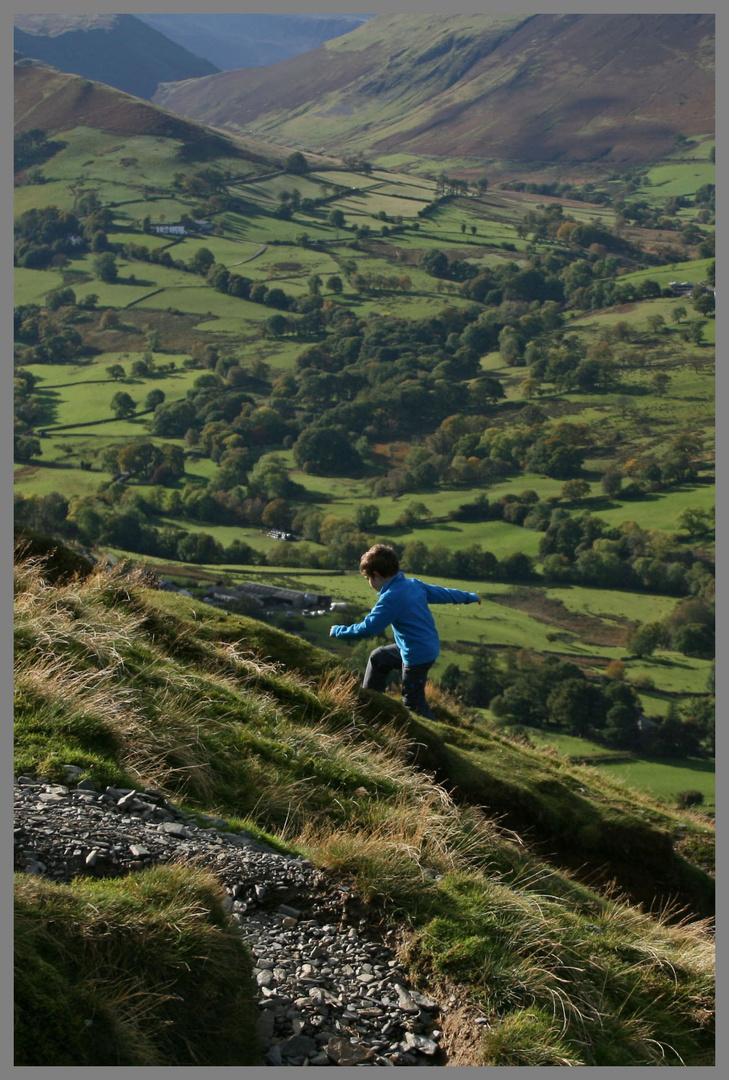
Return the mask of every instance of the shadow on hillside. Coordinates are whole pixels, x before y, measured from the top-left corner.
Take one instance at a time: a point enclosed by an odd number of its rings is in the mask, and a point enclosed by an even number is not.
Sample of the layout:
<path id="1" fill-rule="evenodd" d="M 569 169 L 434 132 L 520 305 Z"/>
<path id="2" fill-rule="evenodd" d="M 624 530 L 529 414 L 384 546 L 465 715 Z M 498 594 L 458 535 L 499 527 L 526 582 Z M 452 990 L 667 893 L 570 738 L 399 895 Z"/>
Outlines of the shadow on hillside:
<path id="1" fill-rule="evenodd" d="M 41 412 L 35 421 L 36 428 L 54 425 L 58 423 L 58 406 L 62 397 L 56 390 L 36 388 L 35 393 L 36 399 L 41 407 Z"/>
<path id="2" fill-rule="evenodd" d="M 640 755 L 633 758 L 634 761 L 658 765 L 668 765 L 675 768 L 688 769 L 695 772 L 701 772 L 714 774 L 716 767 L 714 758 L 701 759 L 703 758 L 680 758 L 664 757 Z M 701 807 L 696 807 L 699 811 Z"/>

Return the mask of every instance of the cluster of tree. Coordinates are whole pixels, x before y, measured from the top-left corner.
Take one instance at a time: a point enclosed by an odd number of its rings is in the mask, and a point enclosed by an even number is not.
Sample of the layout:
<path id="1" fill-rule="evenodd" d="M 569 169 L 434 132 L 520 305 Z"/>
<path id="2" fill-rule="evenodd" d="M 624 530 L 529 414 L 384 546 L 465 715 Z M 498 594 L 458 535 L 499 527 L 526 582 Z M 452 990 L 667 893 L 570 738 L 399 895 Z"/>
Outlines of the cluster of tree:
<path id="1" fill-rule="evenodd" d="M 640 589 L 677 596 L 709 596 L 713 594 L 714 578 L 713 565 L 705 556 L 701 556 L 669 534 L 644 530 L 632 521 L 611 528 L 602 520 L 587 511 L 578 516 L 571 516 L 561 507 L 550 509 L 536 504 L 530 513 L 549 523 L 539 545 L 539 554 L 543 558 L 542 575 L 548 581 L 578 583 L 594 587 Z"/>
<path id="2" fill-rule="evenodd" d="M 687 656 L 702 658 L 713 658 L 715 651 L 715 614 L 713 596 L 691 597 L 681 601 L 673 611 L 663 619 L 639 625 L 632 634 L 628 642 L 628 649 L 631 655 L 642 658 L 653 655 L 657 648 L 671 649 Z"/>
<path id="3" fill-rule="evenodd" d="M 606 679 L 593 680 L 576 664 L 551 656 L 538 661 L 524 651 L 508 651 L 503 667 L 487 655 L 479 657 L 479 666 L 486 671 L 486 691 L 479 700 L 483 703 L 488 696 L 488 706 L 499 721 L 510 726 L 532 727 L 562 731 L 582 737 L 598 738 L 610 747 L 637 748 L 640 743 L 640 721 L 642 708 L 636 691 L 623 681 Z M 458 691 L 458 673 L 450 671 L 449 679 Z"/>
<path id="4" fill-rule="evenodd" d="M 254 565 L 266 561 L 262 556 L 242 540 L 236 540 L 226 547 L 208 533 L 188 531 L 178 526 L 156 526 L 151 521 L 165 509 L 154 489 L 145 499 L 136 490 L 116 485 L 96 495 L 79 499 L 71 506 L 66 498 L 57 494 L 24 497 L 20 492 L 15 497 L 15 520 L 19 524 L 89 546 L 102 545 L 117 547 L 140 554 L 199 564 L 217 564 L 228 563 Z"/>
<path id="5" fill-rule="evenodd" d="M 25 461 L 40 454 L 40 442 L 32 433 L 37 423 L 43 418 L 45 407 L 42 399 L 35 391 L 37 380 L 33 374 L 22 368 L 16 368 L 14 375 L 14 413 L 15 459 Z"/>
<path id="6" fill-rule="evenodd" d="M 82 335 L 71 325 L 72 316 L 58 311 L 59 305 L 76 298 L 72 289 L 63 289 L 51 294 L 49 304 L 44 309 L 35 304 L 20 305 L 14 309 L 14 324 L 15 338 L 18 343 L 16 354 L 20 363 L 25 364 L 68 362 L 83 353 L 84 349 Z"/>
<path id="7" fill-rule="evenodd" d="M 42 269 L 51 265 L 63 265 L 78 246 L 78 240 L 73 240 L 80 235 L 80 222 L 76 214 L 62 210 L 52 205 L 41 208 L 32 208 L 19 215 L 15 222 L 14 265 L 34 269 Z"/>
<path id="8" fill-rule="evenodd" d="M 395 291 L 408 292 L 412 287 L 411 278 L 406 274 L 386 274 L 379 272 L 365 272 L 356 272 L 350 279 L 353 288 L 358 292 L 369 293 L 387 291 Z"/>
<path id="9" fill-rule="evenodd" d="M 342 158 L 345 167 L 356 172 L 363 172 L 368 176 L 372 171 L 372 164 L 360 153 L 347 154 Z"/>
<path id="10" fill-rule="evenodd" d="M 466 179 L 452 178 L 441 172 L 436 179 L 435 196 L 437 199 L 447 196 L 467 195 L 469 192 L 469 183 Z M 484 176 L 478 183 L 479 188 L 485 191 L 489 183 Z"/>
<path id="11" fill-rule="evenodd" d="M 590 182 L 580 185 L 575 185 L 570 182 L 548 182 L 542 183 L 522 181 L 506 181 L 501 184 L 501 189 L 532 193 L 546 196 L 563 197 L 578 201 L 590 202 L 597 204 L 610 204 L 612 198 L 609 193 L 596 189 L 594 184 Z"/>
<path id="12" fill-rule="evenodd" d="M 16 133 L 14 141 L 14 171 L 18 172 L 36 167 L 49 159 L 66 146 L 66 143 L 59 140 L 51 140 L 43 129 L 34 128 L 27 131 Z"/>
<path id="13" fill-rule="evenodd" d="M 535 728 L 567 733 L 580 737 L 588 737 L 609 747 L 647 752 L 659 756 L 683 756 L 714 753 L 714 700 L 710 696 L 693 698 L 680 709 L 672 703 L 666 716 L 654 715 L 646 719 L 636 689 L 626 682 L 620 662 L 598 679 L 588 677 L 579 665 L 552 656 L 536 659 L 524 650 L 509 650 L 502 659 L 484 645 L 474 652 L 465 670 L 456 664 L 447 665 L 441 677 L 439 685 L 471 707 L 488 707 L 500 723 L 516 729 Z"/>

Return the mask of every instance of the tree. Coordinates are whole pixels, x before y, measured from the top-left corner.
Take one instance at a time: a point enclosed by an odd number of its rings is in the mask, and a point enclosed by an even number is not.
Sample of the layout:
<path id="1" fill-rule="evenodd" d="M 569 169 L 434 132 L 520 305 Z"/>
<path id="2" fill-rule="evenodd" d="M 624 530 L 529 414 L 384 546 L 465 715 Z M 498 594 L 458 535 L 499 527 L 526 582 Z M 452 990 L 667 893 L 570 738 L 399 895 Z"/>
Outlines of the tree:
<path id="1" fill-rule="evenodd" d="M 110 404 L 113 413 L 119 420 L 135 414 L 136 404 L 128 392 L 120 391 L 113 395 Z"/>
<path id="2" fill-rule="evenodd" d="M 610 746 L 616 748 L 629 749 L 637 747 L 640 741 L 640 731 L 635 711 L 625 704 L 617 704 L 608 710 L 603 735 L 605 742 Z"/>
<path id="3" fill-rule="evenodd" d="M 76 296 L 75 292 L 72 288 L 68 287 L 50 291 L 47 295 L 45 302 L 45 307 L 50 311 L 54 311 L 63 306 L 74 305 L 76 302 Z"/>
<path id="4" fill-rule="evenodd" d="M 714 523 L 713 514 L 707 509 L 696 507 L 689 507 L 682 511 L 678 518 L 678 525 L 691 536 L 695 536 L 699 537 L 704 536 L 714 529 Z"/>
<path id="5" fill-rule="evenodd" d="M 157 447 L 152 442 L 135 442 L 122 447 L 118 452 L 117 459 L 119 469 L 123 472 L 127 472 L 135 476 L 145 473 L 152 465 L 156 464 L 161 455 Z"/>
<path id="6" fill-rule="evenodd" d="M 487 708 L 493 698 L 502 691 L 504 684 L 504 676 L 493 653 L 484 646 L 480 646 L 470 660 L 468 667 L 461 680 L 461 692 L 465 703 L 469 706 Z"/>
<path id="7" fill-rule="evenodd" d="M 590 494 L 591 486 L 587 481 L 580 479 L 572 479 L 565 482 L 562 486 L 560 494 L 562 498 L 570 502 L 581 502 Z"/>
<path id="8" fill-rule="evenodd" d="M 240 485 L 246 484 L 248 480 L 248 470 L 251 458 L 247 450 L 239 448 L 230 450 L 221 458 L 219 471 L 211 482 L 215 488 L 219 490 L 228 491 Z"/>
<path id="9" fill-rule="evenodd" d="M 163 403 L 165 399 L 165 393 L 159 389 L 153 389 L 146 396 L 144 404 L 145 409 L 150 410 L 154 410 L 159 405 Z"/>
<path id="10" fill-rule="evenodd" d="M 655 393 L 659 396 L 663 396 L 666 392 L 671 382 L 671 378 L 666 372 L 654 372 L 651 376 L 650 380 L 651 386 Z"/>
<path id="11" fill-rule="evenodd" d="M 299 151 L 295 151 L 286 158 L 285 165 L 285 170 L 296 175 L 300 175 L 308 172 L 308 164 L 303 154 Z"/>
<path id="12" fill-rule="evenodd" d="M 703 343 L 704 335 L 704 329 L 703 322 L 699 320 L 690 323 L 685 331 L 688 340 L 695 345 L 699 345 Z"/>
<path id="13" fill-rule="evenodd" d="M 499 571 L 507 580 L 514 581 L 519 581 L 528 580 L 534 575 L 532 559 L 526 554 L 519 552 L 512 552 L 499 561 Z"/>
<path id="14" fill-rule="evenodd" d="M 712 658 L 715 651 L 715 634 L 714 627 L 701 623 L 688 623 L 677 628 L 671 638 L 671 647 L 686 656 L 701 658 Z"/>
<path id="15" fill-rule="evenodd" d="M 707 315 L 715 311 L 715 299 L 712 293 L 701 293 L 693 302 L 693 308 L 701 314 Z"/>
<path id="16" fill-rule="evenodd" d="M 671 309 L 671 316 L 674 322 L 680 324 L 681 320 L 687 318 L 687 310 L 685 306 L 681 305 L 673 305 Z"/>
<path id="17" fill-rule="evenodd" d="M 657 647 L 667 647 L 670 642 L 669 634 L 666 626 L 658 622 L 652 622 L 640 626 L 630 637 L 627 644 L 630 655 L 641 658 L 651 656 Z"/>
<path id="18" fill-rule="evenodd" d="M 361 459 L 349 440 L 336 428 L 328 426 L 306 428 L 293 445 L 293 454 L 296 464 L 306 472 L 316 475 L 345 475 L 357 470 L 361 465 Z"/>
<path id="19" fill-rule="evenodd" d="M 181 561 L 199 564 L 208 563 L 218 563 L 223 561 L 223 547 L 212 535 L 204 533 L 187 533 L 179 541 L 177 547 L 177 556 Z"/>
<path id="20" fill-rule="evenodd" d="M 291 508 L 286 500 L 282 498 L 276 498 L 268 502 L 263 511 L 261 519 L 263 525 L 269 528 L 288 530 L 291 526 L 292 514 Z"/>
<path id="21" fill-rule="evenodd" d="M 499 349 L 501 357 L 507 365 L 512 366 L 517 365 L 522 355 L 519 336 L 513 327 L 507 325 L 502 328 L 498 335 Z"/>
<path id="22" fill-rule="evenodd" d="M 343 282 L 341 277 L 337 275 L 331 275 L 326 282 L 326 286 L 328 290 L 336 295 L 340 295 L 343 291 Z"/>
<path id="23" fill-rule="evenodd" d="M 267 335 L 276 338 L 282 337 L 288 331 L 288 321 L 287 317 L 281 314 L 275 314 L 267 319 L 265 325 L 265 331 Z"/>
<path id="24" fill-rule="evenodd" d="M 360 531 L 365 532 L 370 531 L 375 528 L 379 520 L 380 512 L 378 506 L 374 504 L 360 504 L 355 508 L 354 519 L 355 524 Z"/>
<path id="25" fill-rule="evenodd" d="M 445 253 L 436 249 L 432 249 L 425 252 L 421 258 L 419 264 L 420 268 L 433 277 L 439 278 L 443 278 L 447 277 L 448 271 L 448 259 Z"/>
<path id="26" fill-rule="evenodd" d="M 572 734 L 580 736 L 586 735 L 590 728 L 600 728 L 604 725 L 606 713 L 605 701 L 600 688 L 584 678 L 569 678 L 557 684 L 550 692 L 547 699 L 549 722 L 567 730 Z"/>
<path id="27" fill-rule="evenodd" d="M 602 490 L 608 497 L 612 498 L 618 495 L 622 486 L 622 476 L 618 469 L 611 468 L 604 473 L 601 479 L 601 486 Z"/>
<path id="28" fill-rule="evenodd" d="M 139 359 L 132 362 L 130 373 L 135 378 L 146 378 L 149 374 L 149 367 L 147 362 L 143 359 Z"/>
<path id="29" fill-rule="evenodd" d="M 191 402 L 184 400 L 159 404 L 155 410 L 151 423 L 151 432 L 155 435 L 171 438 L 183 438 L 195 422 L 195 409 Z"/>
<path id="30" fill-rule="evenodd" d="M 119 363 L 107 366 L 105 370 L 110 377 L 115 381 L 125 378 L 126 373 L 124 367 Z"/>
<path id="31" fill-rule="evenodd" d="M 458 665 L 454 663 L 450 663 L 445 668 L 440 678 L 439 685 L 441 689 L 457 697 L 462 696 L 462 672 Z"/>
<path id="32" fill-rule="evenodd" d="M 19 434 L 14 437 L 14 459 L 21 461 L 28 461 L 41 454 L 41 448 L 39 439 L 33 436 Z"/>
<path id="33" fill-rule="evenodd" d="M 190 269 L 195 273 L 206 275 L 215 261 L 213 253 L 207 247 L 201 247 L 195 253 L 189 264 Z"/>
<path id="34" fill-rule="evenodd" d="M 103 252 L 94 261 L 94 271 L 96 276 L 102 281 L 106 283 L 112 283 L 116 281 L 118 277 L 118 270 L 114 255 L 110 252 Z"/>
<path id="35" fill-rule="evenodd" d="M 335 228 L 338 231 L 345 226 L 345 216 L 343 212 L 340 208 L 332 208 L 329 213 L 327 220 L 328 224 Z"/>

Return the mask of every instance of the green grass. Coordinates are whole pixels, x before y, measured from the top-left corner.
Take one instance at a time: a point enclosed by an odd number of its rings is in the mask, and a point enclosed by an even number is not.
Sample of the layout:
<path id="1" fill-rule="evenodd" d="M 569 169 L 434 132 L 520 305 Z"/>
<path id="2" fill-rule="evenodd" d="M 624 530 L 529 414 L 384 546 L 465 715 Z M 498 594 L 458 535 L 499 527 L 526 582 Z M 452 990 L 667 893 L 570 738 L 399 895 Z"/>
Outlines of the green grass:
<path id="1" fill-rule="evenodd" d="M 257 1012 L 253 999 L 252 961 L 247 947 L 223 914 L 222 887 L 208 872 L 180 864 L 147 870 L 116 880 L 77 880 L 72 887 L 21 874 L 15 874 L 15 1066 L 64 1066 L 255 1065 L 261 1063 L 255 1032 Z"/>
<path id="2" fill-rule="evenodd" d="M 715 808 L 715 776 L 713 760 L 690 759 L 670 760 L 661 759 L 655 760 L 638 759 L 634 761 L 601 764 L 599 768 L 614 777 L 623 781 L 633 789 L 642 792 L 648 792 L 675 805 L 676 796 L 681 792 L 692 789 L 700 791 L 704 797 L 704 802 L 696 808 L 701 812 L 713 812 Z"/>
<path id="3" fill-rule="evenodd" d="M 186 313 L 207 314 L 238 320 L 240 324 L 264 322 L 270 315 L 272 310 L 262 305 L 221 293 L 203 285 L 192 285 L 188 276 L 185 284 L 180 287 L 165 287 L 162 293 L 142 299 L 137 306 L 142 309 L 163 310 L 168 307 L 176 308 Z"/>
<path id="4" fill-rule="evenodd" d="M 657 621 L 669 614 L 676 607 L 677 599 L 672 597 L 612 589 L 593 589 L 576 585 L 570 585 L 543 589 L 545 596 L 562 602 L 568 610 L 606 618 L 622 617 L 642 622 Z"/>
<path id="5" fill-rule="evenodd" d="M 54 269 L 38 270 L 16 267 L 13 272 L 13 296 L 15 306 L 35 303 L 41 305 L 50 291 L 61 288 L 64 284 L 62 272 Z M 79 298 L 85 294 L 84 287 L 80 287 L 77 293 Z M 90 282 L 88 291 L 93 291 Z"/>
<path id="6" fill-rule="evenodd" d="M 676 797 L 680 792 L 690 789 L 700 790 L 705 799 L 698 809 L 702 812 L 715 810 L 715 764 L 713 759 L 648 759 L 641 756 L 627 755 L 620 751 L 606 751 L 605 747 L 589 740 L 535 728 L 524 728 L 535 747 L 553 747 L 561 756 L 588 764 L 592 758 L 597 769 L 622 782 L 638 793 L 649 793 L 665 801 L 670 805 L 676 805 Z"/>
<path id="7" fill-rule="evenodd" d="M 673 1046 L 687 1064 L 710 1063 L 709 1017 L 697 1012 L 700 999 L 710 1012 L 712 949 L 701 928 L 650 918 L 537 858 L 502 831 L 503 827 L 550 833 L 550 852 L 568 851 L 583 863 L 605 862 L 623 881 L 622 849 L 654 888 L 691 891 L 696 901 L 709 884 L 704 873 L 671 853 L 672 835 L 706 847 L 712 835 L 708 824 L 639 795 L 595 772 L 513 742 L 486 725 L 475 727 L 435 695 L 436 722 L 415 717 L 390 698 L 357 689 L 333 657 L 271 627 L 140 586 L 138 579 L 100 575 L 54 588 L 44 583 L 38 569 L 26 564 L 17 569 L 16 767 L 54 777 L 68 762 L 93 767 L 97 782 L 152 783 L 191 808 L 242 818 L 337 874 L 352 875 L 357 889 L 391 919 L 409 919 L 404 958 L 421 986 L 442 976 L 490 1017 L 489 1039 L 503 1033 L 504 1047 L 483 1043 L 484 1062 L 519 1062 L 518 1048 L 508 1057 L 508 1034 L 526 1010 L 551 1016 L 555 983 L 567 1008 L 560 1032 L 546 1020 L 541 1052 L 545 1062 L 565 1053 L 574 1064 L 657 1061 L 650 1038 Z M 114 946 L 117 921 L 131 903 L 137 920 L 155 912 L 155 894 L 142 874 L 130 880 L 61 890 L 66 904 L 57 936 L 76 942 L 85 920 L 98 918 L 87 902 L 92 887 L 117 901 L 99 948 Z M 245 970 L 225 953 L 226 970 L 204 1001 L 216 1017 L 184 1017 L 189 1037 L 214 1040 L 220 1054 L 234 1053 L 238 1043 L 217 1035 L 219 1021 L 246 1036 L 246 1022 L 224 1000 Z M 74 946 L 71 993 L 51 993 L 46 1015 L 63 1017 L 103 962 Z M 168 919 L 148 948 L 132 952 L 136 985 L 145 990 L 148 964 L 165 964 L 168 949 L 187 945 L 186 935 L 167 936 Z M 451 800 L 432 783 L 432 773 L 462 800 L 478 802 L 499 819 L 499 826 Z M 193 957 L 179 977 L 206 986 L 207 970 Z M 213 916 L 213 937 L 227 941 L 225 923 Z M 125 971 L 131 951 L 115 957 L 114 974 Z M 152 1022 L 158 1037 L 174 1035 L 175 1028 Z M 153 885 L 172 891 L 168 878 L 157 876 Z M 198 933 L 209 933 L 205 920 L 197 919 Z M 198 996 L 183 994 L 182 1009 Z M 74 1045 L 75 1063 L 85 1061 Z"/>
<path id="8" fill-rule="evenodd" d="M 693 506 L 709 510 L 715 503 L 715 490 L 713 485 L 688 485 L 666 492 L 653 493 L 642 498 L 623 502 L 617 507 L 610 509 L 597 508 L 594 512 L 611 526 L 619 525 L 626 521 L 634 521 L 643 528 L 660 530 L 669 532 L 680 531 L 678 519 L 683 510 Z"/>
<path id="9" fill-rule="evenodd" d="M 689 280 L 695 283 L 706 278 L 709 265 L 715 260 L 712 259 L 698 259 L 689 261 L 668 264 L 664 266 L 658 266 L 645 270 L 633 271 L 620 276 L 620 282 L 630 282 L 637 285 L 644 280 L 655 280 L 663 288 L 668 286 L 671 281 L 682 281 Z M 675 302 L 687 306 L 687 298 L 676 298 Z"/>
<path id="10" fill-rule="evenodd" d="M 715 165 L 709 161 L 694 160 L 685 161 L 677 160 L 654 166 L 647 171 L 646 177 L 649 182 L 636 190 L 634 194 L 636 198 L 644 199 L 652 204 L 660 204 L 678 195 L 691 196 L 700 187 L 706 184 L 715 182 Z"/>

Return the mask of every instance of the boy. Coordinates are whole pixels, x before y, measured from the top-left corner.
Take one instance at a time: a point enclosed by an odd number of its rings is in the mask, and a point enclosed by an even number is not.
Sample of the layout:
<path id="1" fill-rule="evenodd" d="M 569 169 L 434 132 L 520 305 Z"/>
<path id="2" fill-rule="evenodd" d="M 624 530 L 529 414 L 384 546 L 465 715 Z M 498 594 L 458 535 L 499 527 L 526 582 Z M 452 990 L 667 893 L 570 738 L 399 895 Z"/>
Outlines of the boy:
<path id="1" fill-rule="evenodd" d="M 435 718 L 425 699 L 425 685 L 427 673 L 439 654 L 440 643 L 434 620 L 428 605 L 435 603 L 482 603 L 478 594 L 424 583 L 414 578 L 408 578 L 400 571 L 397 553 L 388 545 L 376 544 L 363 554 L 360 561 L 360 571 L 379 594 L 376 604 L 362 622 L 347 626 L 335 625 L 330 628 L 330 637 L 372 637 L 392 625 L 396 644 L 378 647 L 370 655 L 362 686 L 384 692 L 389 672 L 402 669 L 402 695 L 404 704 L 413 711 L 428 718 Z"/>

